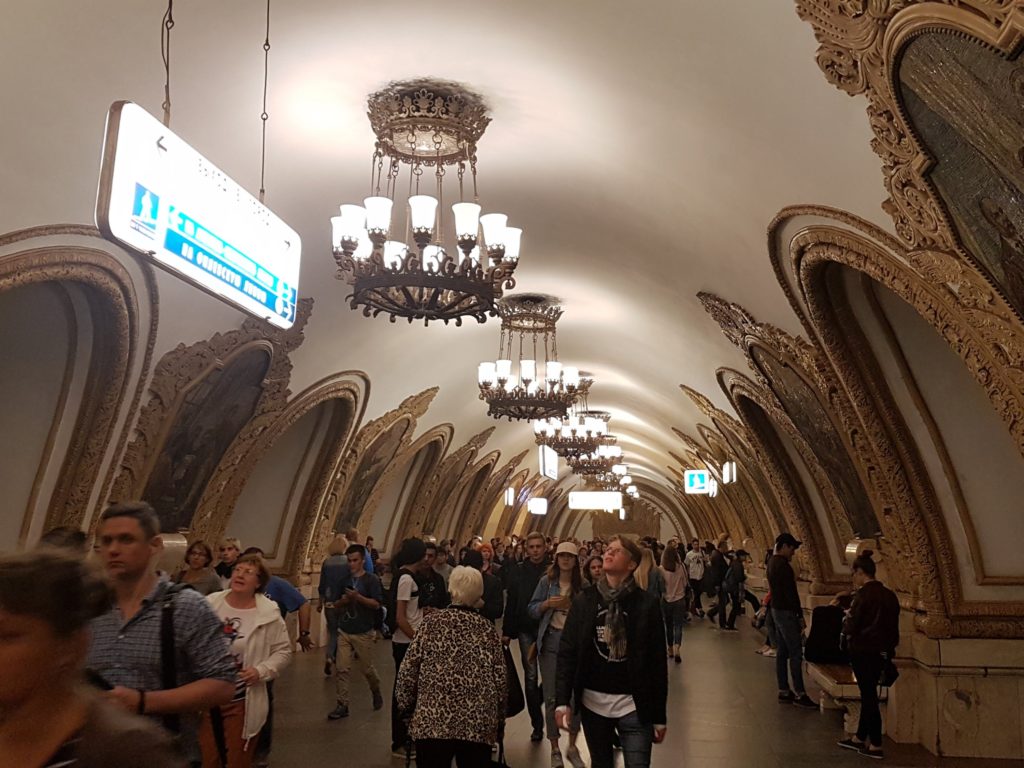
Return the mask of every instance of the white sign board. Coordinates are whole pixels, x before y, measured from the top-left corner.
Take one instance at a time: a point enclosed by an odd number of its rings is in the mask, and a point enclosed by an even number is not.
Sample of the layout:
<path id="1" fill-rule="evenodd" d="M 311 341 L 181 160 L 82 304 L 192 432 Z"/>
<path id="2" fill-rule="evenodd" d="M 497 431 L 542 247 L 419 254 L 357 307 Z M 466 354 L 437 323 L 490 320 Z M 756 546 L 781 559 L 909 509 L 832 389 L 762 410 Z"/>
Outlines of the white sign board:
<path id="1" fill-rule="evenodd" d="M 737 482 L 737 467 L 736 462 L 731 460 L 725 462 L 722 467 L 722 473 L 723 483 L 727 484 Z"/>
<path id="2" fill-rule="evenodd" d="M 545 497 L 529 498 L 528 505 L 528 510 L 531 515 L 546 515 L 548 508 L 548 501 Z"/>
<path id="3" fill-rule="evenodd" d="M 599 510 L 611 512 L 616 511 L 623 506 L 621 492 L 601 491 L 570 491 L 568 500 L 569 510 Z"/>
<path id="4" fill-rule="evenodd" d="M 295 320 L 302 240 L 295 231 L 197 151 L 136 104 L 121 101 L 113 104 L 108 115 L 95 220 L 106 237 L 148 255 L 155 263 L 221 299 L 280 328 L 290 328 Z"/>
<path id="5" fill-rule="evenodd" d="M 553 480 L 557 480 L 559 471 L 558 462 L 558 455 L 553 449 L 548 446 L 543 445 L 539 447 L 539 473 L 543 476 Z"/>
<path id="6" fill-rule="evenodd" d="M 709 470 L 704 470 L 685 470 L 684 475 L 684 490 L 686 494 L 695 494 L 700 495 L 709 493 L 711 478 Z"/>

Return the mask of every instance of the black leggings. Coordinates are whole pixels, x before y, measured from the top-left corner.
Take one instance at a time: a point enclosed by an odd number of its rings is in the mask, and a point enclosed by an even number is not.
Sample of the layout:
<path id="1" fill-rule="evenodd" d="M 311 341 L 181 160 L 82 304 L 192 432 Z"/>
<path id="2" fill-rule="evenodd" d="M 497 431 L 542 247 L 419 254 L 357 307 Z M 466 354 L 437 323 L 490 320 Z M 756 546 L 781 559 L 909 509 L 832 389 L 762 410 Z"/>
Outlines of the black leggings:
<path id="1" fill-rule="evenodd" d="M 861 711 L 856 735 L 857 739 L 878 747 L 882 747 L 882 722 L 878 694 L 878 684 L 883 666 L 882 654 L 874 653 L 851 653 L 851 665 L 856 677 L 861 696 Z"/>

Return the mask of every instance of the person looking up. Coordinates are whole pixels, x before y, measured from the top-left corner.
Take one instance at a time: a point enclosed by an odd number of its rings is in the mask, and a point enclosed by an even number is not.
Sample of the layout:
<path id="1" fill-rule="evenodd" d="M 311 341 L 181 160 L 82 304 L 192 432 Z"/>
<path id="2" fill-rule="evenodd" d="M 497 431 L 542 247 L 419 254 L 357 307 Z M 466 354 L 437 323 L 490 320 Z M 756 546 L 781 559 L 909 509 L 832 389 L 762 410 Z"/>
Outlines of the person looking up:
<path id="1" fill-rule="evenodd" d="M 590 752 L 592 768 L 613 768 L 613 738 L 619 737 L 626 768 L 646 768 L 650 763 L 652 743 L 660 743 L 666 735 L 667 661 L 664 651 L 665 632 L 660 603 L 650 593 L 637 587 L 633 574 L 642 560 L 642 548 L 628 539 L 613 537 L 604 551 L 604 576 L 595 586 L 587 587 L 574 601 L 567 617 L 558 654 L 556 673 L 556 720 L 560 728 L 570 729 L 572 713 L 570 702 L 581 711 L 582 726 Z"/>
<path id="2" fill-rule="evenodd" d="M 416 537 L 404 540 L 394 559 L 394 565 L 397 569 L 395 576 L 398 580 L 395 586 L 395 630 L 392 637 L 392 649 L 395 666 L 396 685 L 402 662 L 414 638 L 425 615 L 419 604 L 420 598 L 418 579 L 422 571 L 427 567 L 426 544 Z M 392 701 L 391 746 L 393 756 L 405 758 L 409 739 L 408 729 L 398 705 L 396 689 L 393 689 Z"/>
<path id="3" fill-rule="evenodd" d="M 377 576 L 365 570 L 365 548 L 357 544 L 348 546 L 346 557 L 350 574 L 350 579 L 341 598 L 334 605 L 339 614 L 338 622 L 339 636 L 339 652 L 336 677 L 336 708 L 327 716 L 331 721 L 347 717 L 349 713 L 349 689 L 350 671 L 355 662 L 370 687 L 373 710 L 380 710 L 383 705 L 379 676 L 373 663 L 374 644 L 376 639 L 375 626 L 376 618 L 383 602 L 383 593 L 380 581 Z"/>
<path id="4" fill-rule="evenodd" d="M 502 738 L 507 700 L 507 676 L 502 644 L 494 625 L 476 612 L 483 593 L 482 574 L 474 568 L 456 567 L 450 577 L 451 605 L 425 617 L 401 664 L 396 681 L 396 694 L 400 712 L 411 716 L 410 735 L 415 740 L 416 768 L 450 768 L 454 759 L 458 768 L 490 768 L 492 745 Z"/>
<path id="5" fill-rule="evenodd" d="M 551 768 L 562 768 L 564 764 L 559 745 L 559 729 L 555 721 L 556 669 L 559 646 L 569 609 L 574 598 L 582 591 L 583 585 L 575 545 L 570 542 L 564 542 L 556 549 L 555 562 L 540 579 L 529 604 L 530 615 L 539 621 L 537 645 L 539 655 L 547 734 L 551 747 Z M 570 724 L 568 758 L 574 768 L 587 768 L 577 747 L 580 725 L 579 712 L 575 712 Z"/>
<path id="6" fill-rule="evenodd" d="M 204 768 L 247 768 L 252 764 L 258 737 L 267 719 L 269 710 L 268 682 L 276 678 L 291 661 L 292 650 L 286 627 L 277 605 L 261 593 L 270 581 L 270 573 L 262 558 L 256 555 L 244 555 L 235 562 L 229 589 L 211 594 L 207 600 L 221 621 L 239 675 L 231 703 L 212 708 L 203 715 L 200 737 Z"/>
<path id="7" fill-rule="evenodd" d="M 176 583 L 189 585 L 203 596 L 222 590 L 220 579 L 211 566 L 213 558 L 212 552 L 207 544 L 201 541 L 197 541 L 190 544 L 185 554 L 185 566 L 176 576 L 174 580 Z"/>
<path id="8" fill-rule="evenodd" d="M 318 588 L 319 599 L 318 611 L 323 611 L 327 630 L 326 655 L 324 669 L 324 676 L 333 675 L 337 653 L 339 612 L 336 603 L 343 596 L 345 587 L 350 581 L 350 570 L 346 554 L 349 544 L 346 538 L 340 534 L 334 536 L 327 548 L 328 557 L 322 563 Z"/>
<path id="9" fill-rule="evenodd" d="M 900 605 L 897 596 L 876 578 L 877 569 L 870 550 L 865 550 L 852 563 L 852 580 L 856 591 L 843 624 L 843 634 L 847 637 L 851 663 L 861 695 L 861 711 L 855 736 L 838 742 L 841 747 L 858 750 L 870 757 L 879 759 L 884 756 L 882 745 L 882 719 L 879 705 L 878 686 L 885 664 L 891 663 L 899 642 L 899 623 Z"/>
<path id="10" fill-rule="evenodd" d="M 678 549 L 674 547 L 667 547 L 662 555 L 661 572 L 665 585 L 664 607 L 666 620 L 666 636 L 668 647 L 668 655 L 674 659 L 675 663 L 681 663 L 680 647 L 687 615 L 686 593 L 687 587 L 687 573 L 679 558 Z"/>
<path id="11" fill-rule="evenodd" d="M 525 547 L 526 557 L 506 579 L 507 601 L 503 626 L 503 641 L 507 646 L 514 638 L 518 642 L 524 675 L 524 692 L 532 726 L 531 741 L 540 742 L 543 738 L 544 718 L 542 712 L 542 694 L 538 683 L 539 673 L 536 649 L 532 655 L 530 648 L 536 646 L 539 623 L 529 614 L 529 604 L 539 581 L 548 570 L 547 543 L 543 534 L 535 531 L 527 536 Z"/>
<path id="12" fill-rule="evenodd" d="M 802 629 L 805 624 L 794 572 L 790 562 L 801 542 L 787 532 L 779 535 L 776 540 L 775 553 L 768 563 L 767 575 L 771 597 L 770 606 L 777 642 L 776 670 L 779 702 L 788 702 L 810 709 L 819 707 L 806 693 L 802 672 Z M 787 674 L 787 664 L 792 682 L 792 691 Z"/>
<path id="13" fill-rule="evenodd" d="M 0 557 L 0 751 L 2 765 L 29 768 L 64 765 L 79 768 L 132 768 L 143 764 L 152 768 L 184 768 L 186 762 L 174 749 L 169 735 L 148 719 L 132 714 L 97 690 L 85 688 L 85 661 L 90 642 L 88 629 L 90 621 L 110 609 L 111 594 L 101 575 L 77 553 L 49 545 L 30 552 Z"/>
<path id="14" fill-rule="evenodd" d="M 220 544 L 218 549 L 219 553 L 219 561 L 214 569 L 219 578 L 221 579 L 222 589 L 226 589 L 230 580 L 231 571 L 236 561 L 241 554 L 241 544 L 240 539 L 229 537 L 223 539 Z"/>
<path id="15" fill-rule="evenodd" d="M 236 669 L 220 621 L 203 596 L 191 589 L 177 587 L 157 577 L 156 564 L 163 550 L 159 518 L 149 503 L 134 501 L 112 505 L 102 512 L 97 532 L 98 553 L 113 587 L 113 599 L 105 612 L 93 619 L 90 625 L 92 639 L 86 666 L 112 687 L 105 695 L 128 711 L 162 718 L 165 727 L 178 735 L 185 759 L 197 764 L 200 759 L 197 712 L 229 703 L 235 693 Z M 171 659 L 161 652 L 163 632 L 172 639 L 176 652 Z"/>

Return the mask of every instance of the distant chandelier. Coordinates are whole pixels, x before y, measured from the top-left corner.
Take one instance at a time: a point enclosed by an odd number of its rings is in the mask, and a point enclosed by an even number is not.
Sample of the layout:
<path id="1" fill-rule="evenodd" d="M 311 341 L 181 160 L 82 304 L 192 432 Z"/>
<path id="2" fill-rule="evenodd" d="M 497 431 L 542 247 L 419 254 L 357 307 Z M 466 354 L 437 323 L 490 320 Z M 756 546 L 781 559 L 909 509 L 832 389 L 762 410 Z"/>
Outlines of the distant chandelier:
<path id="1" fill-rule="evenodd" d="M 512 420 L 561 419 L 578 399 L 585 397 L 593 381 L 574 367 L 564 367 L 558 360 L 556 324 L 563 310 L 554 297 L 538 294 L 520 294 L 507 297 L 498 302 L 497 311 L 502 320 L 498 359 L 481 363 L 478 368 L 479 397 L 488 403 L 488 416 Z M 517 373 L 513 373 L 515 362 Z"/>
<path id="2" fill-rule="evenodd" d="M 371 165 L 371 194 L 361 205 L 341 205 L 341 215 L 331 219 L 334 257 L 338 267 L 337 276 L 352 285 L 351 309 L 361 307 L 365 317 L 388 313 L 392 319 L 455 321 L 458 326 L 467 315 L 481 322 L 496 314 L 496 301 L 516 284 L 513 275 L 519 259 L 521 229 L 507 226 L 507 215 L 497 213 L 482 215 L 477 194 L 477 143 L 490 121 L 483 98 L 453 82 L 421 79 L 397 82 L 368 97 L 368 116 L 377 139 Z M 400 182 L 401 165 L 408 166 L 407 217 L 403 227 L 392 221 L 392 210 Z M 451 225 L 444 217 L 444 183 L 449 167 L 456 170 L 459 202 L 453 203 Z M 472 183 L 472 202 L 463 201 L 467 169 Z M 430 187 L 429 167 L 433 169 L 435 196 L 421 193 L 421 186 Z M 479 236 L 482 227 L 484 250 Z"/>
<path id="3" fill-rule="evenodd" d="M 567 462 L 574 473 L 581 475 L 599 475 L 612 472 L 612 467 L 621 462 L 622 454 L 622 448 L 616 445 L 600 445 L 594 452 L 568 457 Z"/>
<path id="4" fill-rule="evenodd" d="M 536 444 L 550 446 L 558 455 L 565 457 L 595 452 L 600 445 L 610 445 L 616 443 L 616 438 L 608 433 L 609 413 L 604 411 L 575 410 L 561 419 L 553 418 L 534 420 L 533 425 Z"/>

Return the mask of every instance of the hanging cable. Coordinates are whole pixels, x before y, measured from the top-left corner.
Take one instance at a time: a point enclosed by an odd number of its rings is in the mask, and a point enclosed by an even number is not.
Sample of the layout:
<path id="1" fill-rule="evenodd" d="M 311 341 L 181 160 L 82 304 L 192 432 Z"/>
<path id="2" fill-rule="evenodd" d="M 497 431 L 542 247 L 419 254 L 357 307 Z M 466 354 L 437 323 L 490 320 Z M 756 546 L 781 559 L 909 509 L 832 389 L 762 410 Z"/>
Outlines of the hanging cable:
<path id="1" fill-rule="evenodd" d="M 261 118 L 262 124 L 261 163 L 259 198 L 260 203 L 264 203 L 265 195 L 266 136 L 268 115 L 267 108 L 267 101 L 269 66 L 269 52 L 271 47 L 269 39 L 270 29 L 270 0 L 266 2 L 266 30 L 265 41 L 263 45 L 264 55 L 264 68 L 263 97 Z"/>
<path id="2" fill-rule="evenodd" d="M 165 71 L 164 100 L 162 104 L 163 114 L 163 123 L 166 127 L 170 126 L 171 103 L 170 94 L 171 31 L 175 24 L 173 16 L 173 0 L 168 0 L 168 5 L 161 22 L 161 57 Z"/>

